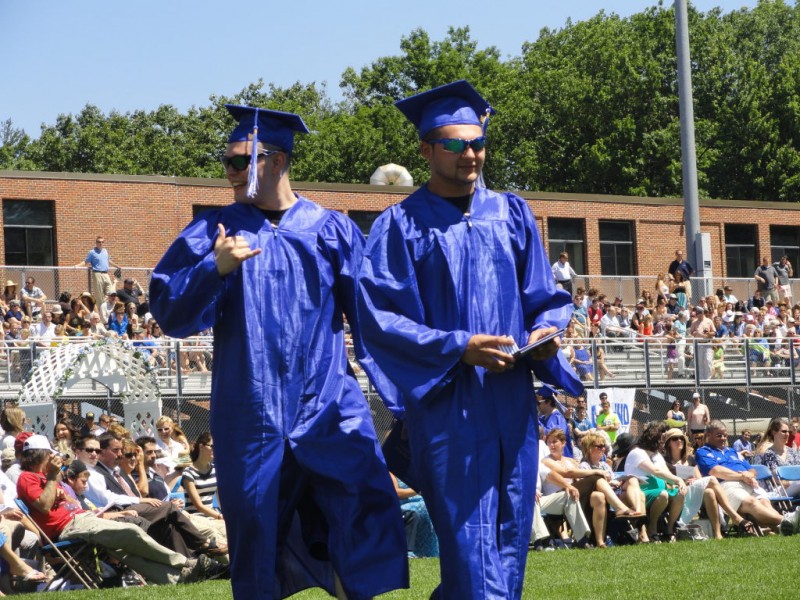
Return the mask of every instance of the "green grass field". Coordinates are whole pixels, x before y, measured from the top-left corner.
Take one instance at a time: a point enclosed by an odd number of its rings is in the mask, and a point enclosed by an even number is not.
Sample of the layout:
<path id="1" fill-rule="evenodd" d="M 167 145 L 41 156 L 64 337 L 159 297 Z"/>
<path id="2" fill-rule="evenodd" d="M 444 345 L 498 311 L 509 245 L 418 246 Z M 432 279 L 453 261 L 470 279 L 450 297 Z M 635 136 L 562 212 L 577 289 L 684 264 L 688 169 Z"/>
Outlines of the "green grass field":
<path id="1" fill-rule="evenodd" d="M 620 547 L 587 551 L 576 550 L 530 553 L 523 599 L 537 598 L 596 599 L 728 598 L 735 599 L 762 597 L 768 600 L 800 598 L 800 536 L 788 537 L 773 536 L 768 538 L 752 538 L 670 544 Z M 70 596 L 84 600 L 215 600 L 231 597 L 229 581 L 217 581 L 183 586 L 114 589 L 91 592 L 69 592 Z M 411 561 L 411 589 L 381 595 L 382 600 L 425 600 L 438 583 L 438 560 L 416 559 Z M 298 600 L 322 600 L 330 597 L 320 590 L 309 590 L 292 597 Z M 36 596 L 53 598 L 52 594 L 40 594 Z"/>

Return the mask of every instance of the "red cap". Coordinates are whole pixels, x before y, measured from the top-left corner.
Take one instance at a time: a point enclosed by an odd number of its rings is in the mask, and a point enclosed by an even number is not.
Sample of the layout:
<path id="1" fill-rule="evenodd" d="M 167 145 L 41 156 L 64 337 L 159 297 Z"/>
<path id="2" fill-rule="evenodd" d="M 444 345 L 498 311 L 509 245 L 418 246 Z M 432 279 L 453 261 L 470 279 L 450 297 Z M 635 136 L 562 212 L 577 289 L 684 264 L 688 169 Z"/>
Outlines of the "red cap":
<path id="1" fill-rule="evenodd" d="M 22 451 L 23 445 L 26 440 L 33 435 L 33 432 L 28 431 L 24 431 L 16 436 L 14 444 L 14 448 L 17 453 L 21 453 Z"/>

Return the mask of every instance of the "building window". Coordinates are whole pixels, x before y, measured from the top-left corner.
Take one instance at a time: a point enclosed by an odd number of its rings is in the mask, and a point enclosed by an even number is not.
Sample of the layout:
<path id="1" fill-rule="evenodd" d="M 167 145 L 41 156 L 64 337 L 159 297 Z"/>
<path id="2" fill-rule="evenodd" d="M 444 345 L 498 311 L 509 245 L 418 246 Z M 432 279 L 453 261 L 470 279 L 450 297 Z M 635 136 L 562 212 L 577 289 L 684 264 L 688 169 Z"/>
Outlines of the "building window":
<path id="1" fill-rule="evenodd" d="M 202 213 L 208 210 L 219 209 L 223 206 L 217 205 L 192 204 L 192 216 L 194 220 Z"/>
<path id="2" fill-rule="evenodd" d="M 625 221 L 599 221 L 600 254 L 602 275 L 610 275 L 625 276 L 634 275 L 633 244 L 633 232 L 632 223 Z"/>
<path id="3" fill-rule="evenodd" d="M 756 258 L 756 225 L 725 224 L 726 261 L 727 277 L 752 277 L 758 264 Z"/>
<path id="4" fill-rule="evenodd" d="M 584 219 L 548 218 L 548 252 L 551 264 L 557 261 L 560 254 L 566 251 L 569 256 L 569 263 L 577 274 L 585 274 L 585 244 Z"/>
<path id="5" fill-rule="evenodd" d="M 800 265 L 800 228 L 793 226 L 771 225 L 770 228 L 771 250 L 771 257 L 773 262 L 778 262 L 783 255 L 787 256 L 794 270 Z"/>
<path id="6" fill-rule="evenodd" d="M 373 223 L 381 213 L 382 211 L 349 210 L 347 214 L 356 224 L 364 235 L 368 236 Z"/>
<path id="7" fill-rule="evenodd" d="M 54 217 L 53 202 L 48 201 L 3 200 L 4 237 L 5 241 L 5 265 L 54 266 Z"/>

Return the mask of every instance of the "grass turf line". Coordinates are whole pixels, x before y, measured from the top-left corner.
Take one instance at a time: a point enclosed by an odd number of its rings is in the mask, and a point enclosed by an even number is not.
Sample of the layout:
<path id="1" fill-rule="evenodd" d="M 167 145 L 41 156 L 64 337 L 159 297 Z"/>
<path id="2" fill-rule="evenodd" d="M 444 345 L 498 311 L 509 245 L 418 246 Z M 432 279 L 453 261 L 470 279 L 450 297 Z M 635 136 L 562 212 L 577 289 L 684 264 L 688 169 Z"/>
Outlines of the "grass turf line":
<path id="1" fill-rule="evenodd" d="M 800 536 L 786 537 L 773 536 L 766 538 L 729 539 L 716 541 L 618 547 L 591 551 L 577 550 L 529 553 L 523 595 L 524 600 L 537 598 L 578 600 L 619 599 L 644 600 L 670 598 L 683 599 L 711 599 L 767 596 L 770 600 L 797 599 L 799 595 L 800 569 L 797 556 L 800 549 Z M 84 600 L 214 600 L 232 598 L 228 581 L 213 581 L 199 584 L 73 592 L 69 597 Z M 383 600 L 426 600 L 439 581 L 439 562 L 434 559 L 415 559 L 410 561 L 411 589 L 392 592 L 379 597 Z M 331 598 L 323 590 L 312 589 L 291 597 L 297 600 L 323 600 Z M 56 598 L 52 593 L 25 595 L 26 598 Z"/>

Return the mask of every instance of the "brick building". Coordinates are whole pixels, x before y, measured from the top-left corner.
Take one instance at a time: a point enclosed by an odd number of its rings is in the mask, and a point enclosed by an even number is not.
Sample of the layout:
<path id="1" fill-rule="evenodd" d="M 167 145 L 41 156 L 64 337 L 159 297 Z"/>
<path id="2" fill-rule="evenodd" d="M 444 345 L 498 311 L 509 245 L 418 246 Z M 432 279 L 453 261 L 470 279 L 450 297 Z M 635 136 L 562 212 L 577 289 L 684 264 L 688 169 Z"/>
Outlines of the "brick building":
<path id="1" fill-rule="evenodd" d="M 171 241 L 199 209 L 230 202 L 231 195 L 226 180 L 142 176 L 0 171 L 0 198 L 3 204 L 3 234 L 0 252 L 4 265 L 74 265 L 83 260 L 98 234 L 104 235 L 114 262 L 147 269 L 153 267 Z M 665 270 L 676 248 L 684 248 L 683 199 L 648 198 L 556 193 L 523 193 L 536 217 L 540 231 L 551 255 L 567 247 L 576 272 L 594 275 L 654 275 Z M 710 234 L 714 275 L 718 278 L 751 277 L 759 257 L 788 254 L 794 266 L 800 265 L 800 205 L 792 203 L 703 200 L 700 208 L 701 230 Z M 326 207 L 348 213 L 366 232 L 372 220 L 382 209 L 403 199 L 411 188 L 348 184 L 293 183 L 293 189 Z M 82 276 L 77 275 L 72 290 L 82 287 Z"/>

